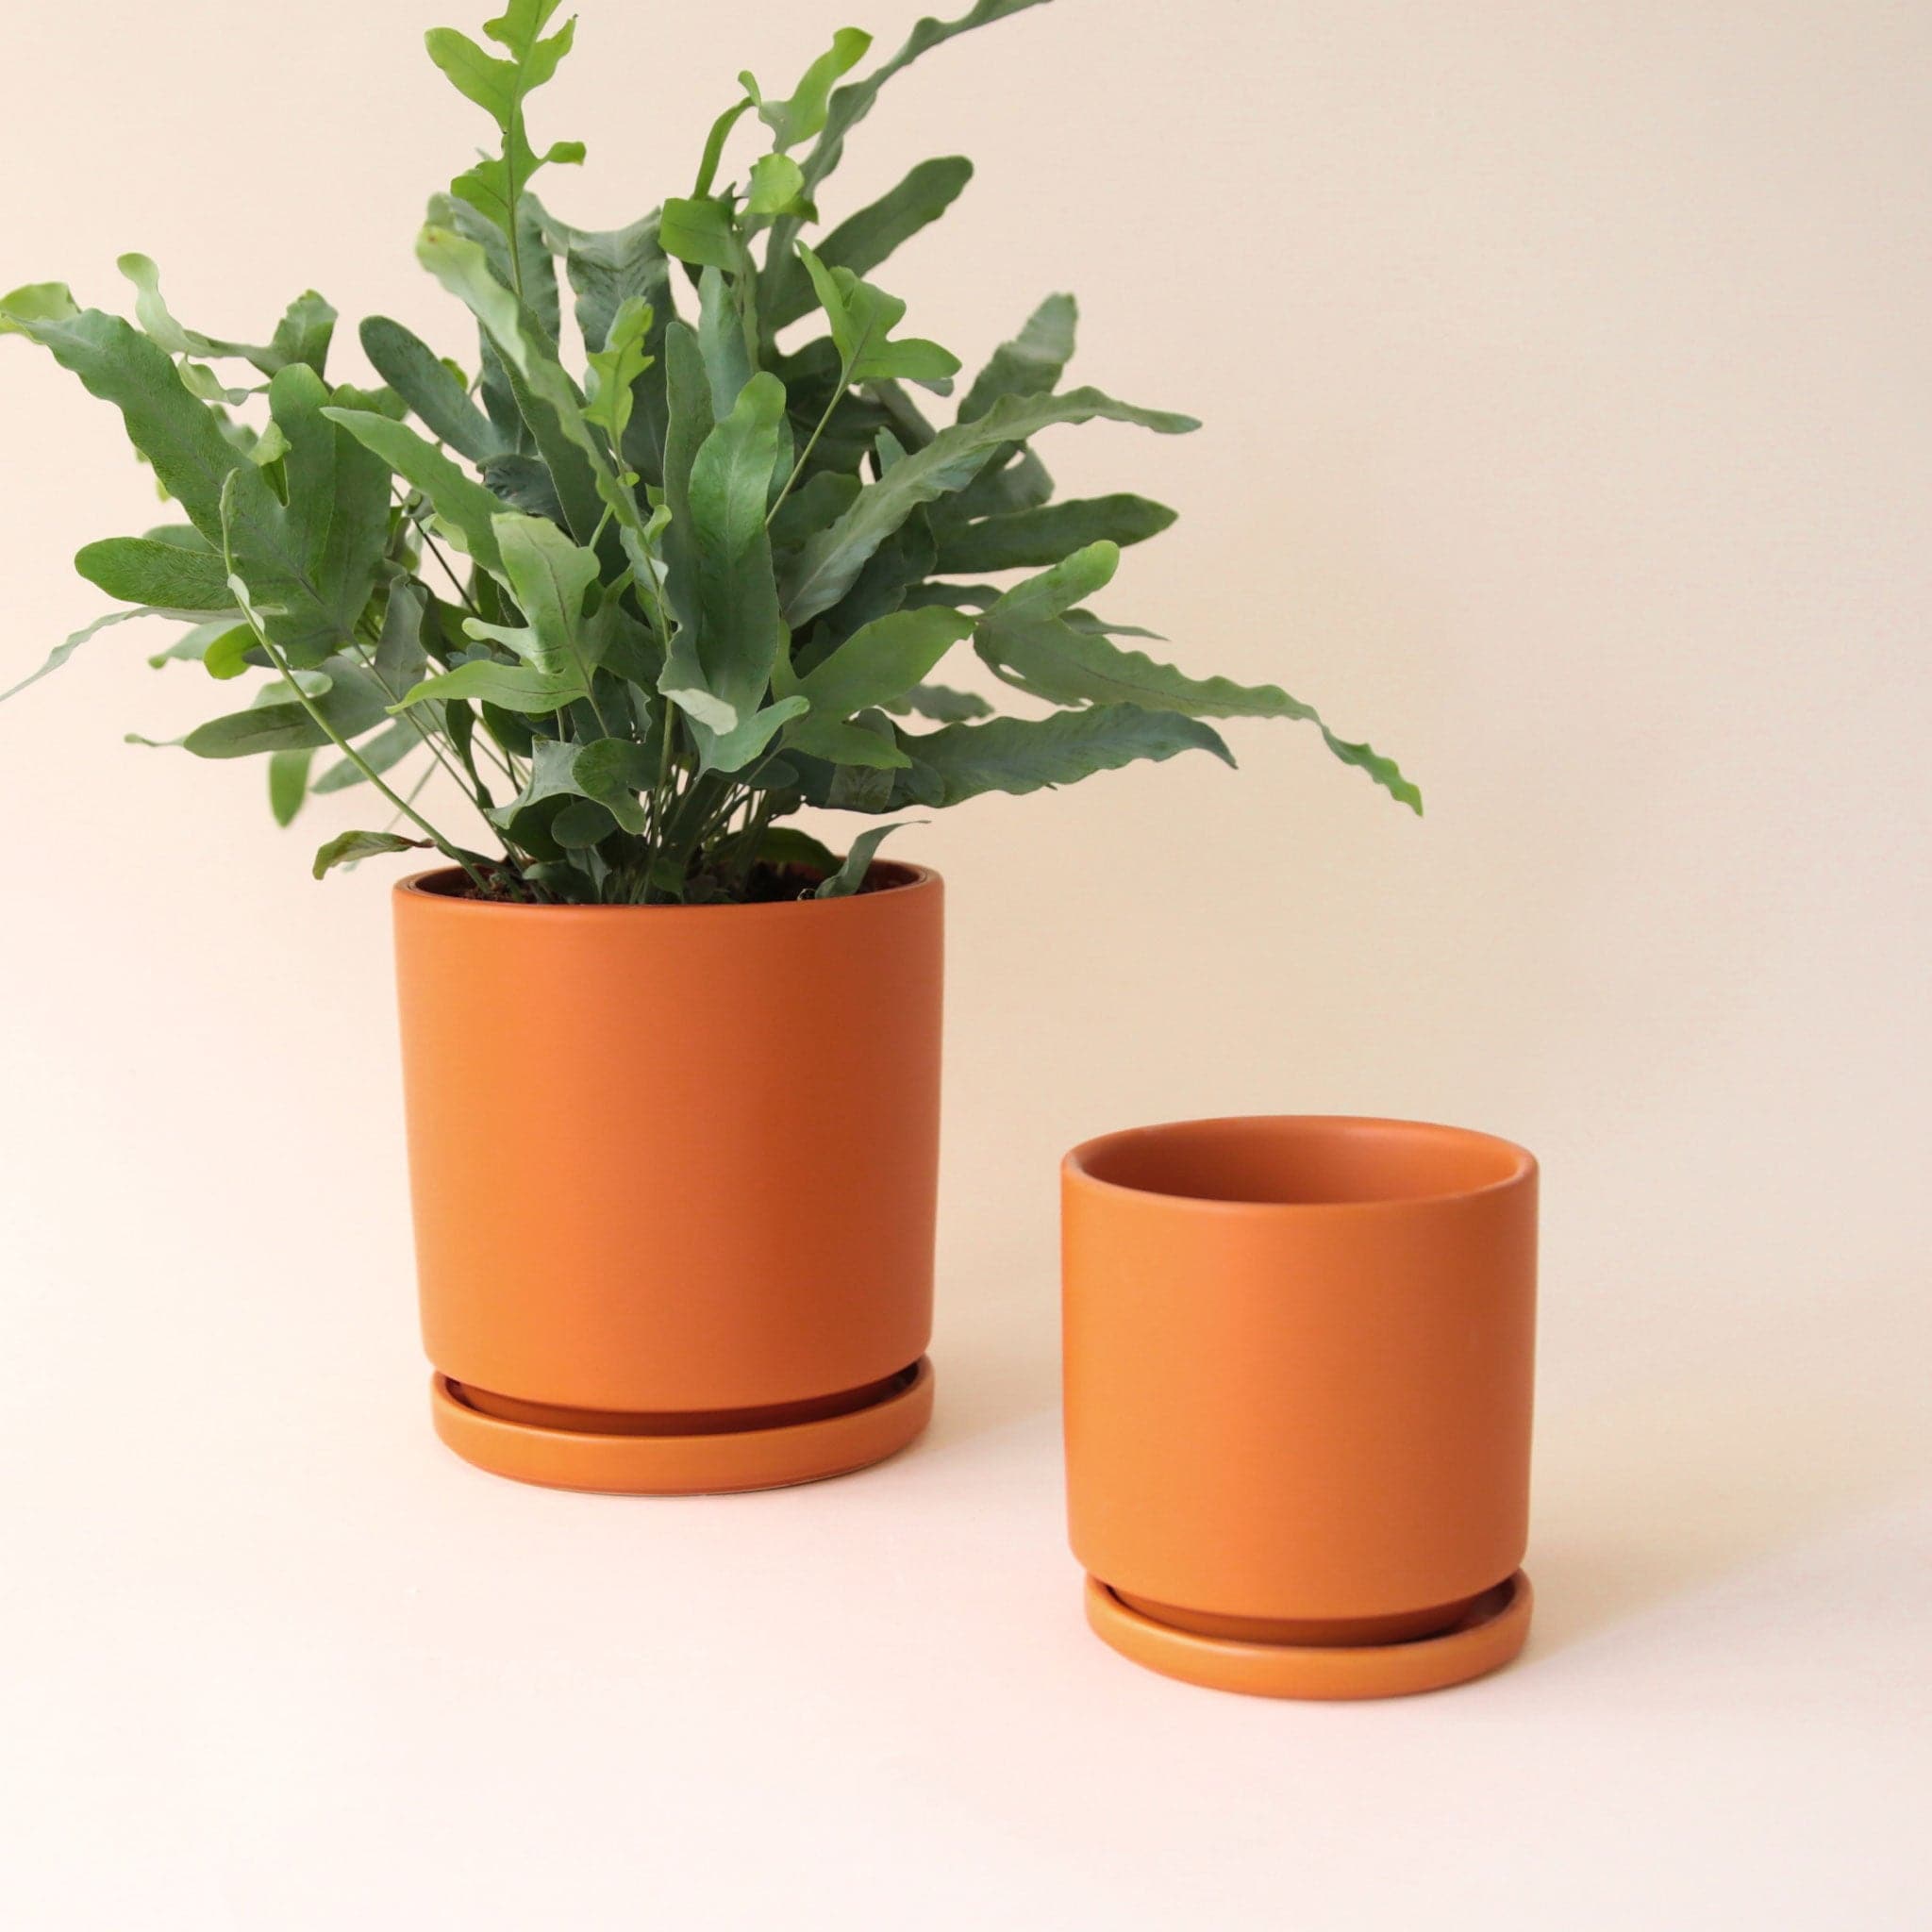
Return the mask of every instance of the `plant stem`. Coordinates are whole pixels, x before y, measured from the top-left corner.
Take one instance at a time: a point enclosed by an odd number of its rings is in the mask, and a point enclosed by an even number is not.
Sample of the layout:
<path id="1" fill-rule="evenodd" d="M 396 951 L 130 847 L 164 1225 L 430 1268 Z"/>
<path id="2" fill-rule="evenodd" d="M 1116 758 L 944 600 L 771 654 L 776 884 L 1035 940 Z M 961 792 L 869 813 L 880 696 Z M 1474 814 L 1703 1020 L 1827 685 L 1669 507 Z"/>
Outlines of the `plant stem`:
<path id="1" fill-rule="evenodd" d="M 791 492 L 818 441 L 828 425 L 834 411 L 845 393 L 852 363 L 849 358 L 841 363 L 840 378 L 824 409 L 779 493 L 767 512 L 765 523 L 767 529 Z"/>
<path id="2" fill-rule="evenodd" d="M 401 813 L 426 834 L 438 850 L 462 869 L 480 892 L 489 892 L 489 883 L 471 862 L 470 857 L 451 842 L 404 798 L 394 791 L 328 720 L 300 685 L 286 658 L 258 625 L 252 625 L 264 650 L 294 695 L 316 724 L 373 787 Z"/>

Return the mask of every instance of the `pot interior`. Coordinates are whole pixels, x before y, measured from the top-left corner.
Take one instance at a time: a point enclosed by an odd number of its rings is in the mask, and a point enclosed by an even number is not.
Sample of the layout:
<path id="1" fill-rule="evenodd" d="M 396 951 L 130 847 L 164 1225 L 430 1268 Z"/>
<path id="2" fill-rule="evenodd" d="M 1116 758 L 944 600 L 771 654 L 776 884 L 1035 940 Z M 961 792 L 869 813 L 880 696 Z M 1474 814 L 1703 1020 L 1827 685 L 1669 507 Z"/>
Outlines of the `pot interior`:
<path id="1" fill-rule="evenodd" d="M 1526 1174 L 1535 1166 L 1528 1153 L 1507 1141 L 1473 1131 L 1421 1123 L 1339 1117 L 1276 1116 L 1198 1121 L 1129 1130 L 1086 1143 L 1070 1158 L 1074 1169 L 1104 1184 L 1173 1197 L 1260 1206 L 1357 1205 L 1463 1195 L 1502 1185 Z"/>

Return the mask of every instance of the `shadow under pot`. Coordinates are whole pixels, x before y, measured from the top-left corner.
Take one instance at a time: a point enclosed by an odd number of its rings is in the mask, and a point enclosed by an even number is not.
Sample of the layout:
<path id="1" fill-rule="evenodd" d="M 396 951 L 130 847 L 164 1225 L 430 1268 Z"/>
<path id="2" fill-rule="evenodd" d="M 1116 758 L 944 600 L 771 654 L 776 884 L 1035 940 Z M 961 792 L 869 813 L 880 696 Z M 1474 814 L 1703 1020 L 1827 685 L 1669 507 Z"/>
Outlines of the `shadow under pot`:
<path id="1" fill-rule="evenodd" d="M 1065 1423 L 1071 1542 L 1086 1571 L 1089 1623 L 1115 1649 L 1154 1671 L 1212 1688 L 1279 1696 L 1357 1699 L 1437 1689 L 1497 1669 L 1523 1647 L 1532 1603 L 1521 1565 L 1527 1533 L 1534 1339 L 1538 1169 L 1531 1156 L 1507 1141 L 1449 1126 L 1333 1116 L 1200 1121 L 1117 1133 L 1084 1143 L 1062 1168 Z"/>
<path id="2" fill-rule="evenodd" d="M 914 1440 L 931 1415 L 930 1331 L 940 1087 L 943 887 L 931 871 L 879 862 L 862 892 L 846 898 L 697 907 L 526 906 L 471 899 L 453 871 L 410 877 L 393 894 L 405 1090 L 423 1328 L 437 1432 L 457 1454 L 495 1474 L 566 1488 L 641 1494 L 773 1488 L 839 1474 L 877 1461 Z"/>

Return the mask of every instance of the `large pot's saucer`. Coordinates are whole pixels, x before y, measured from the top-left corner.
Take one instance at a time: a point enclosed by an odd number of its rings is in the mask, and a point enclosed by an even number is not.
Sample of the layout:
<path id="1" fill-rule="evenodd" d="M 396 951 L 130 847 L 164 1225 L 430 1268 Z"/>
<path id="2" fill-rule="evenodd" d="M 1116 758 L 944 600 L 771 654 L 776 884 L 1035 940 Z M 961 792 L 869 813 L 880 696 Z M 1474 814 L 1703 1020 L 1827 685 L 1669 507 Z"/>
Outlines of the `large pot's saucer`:
<path id="1" fill-rule="evenodd" d="M 1087 1577 L 1085 1597 L 1088 1624 L 1110 1647 L 1149 1670 L 1203 1687 L 1255 1695 L 1318 1700 L 1370 1699 L 1440 1690 L 1487 1674 L 1512 1660 L 1524 1646 L 1531 1618 L 1534 1596 L 1526 1574 L 1520 1571 L 1482 1597 L 1449 1630 L 1396 1643 L 1356 1646 L 1303 1646 L 1246 1641 L 1197 1634 L 1158 1621 L 1132 1607 L 1099 1579 Z"/>
<path id="2" fill-rule="evenodd" d="M 600 1492 L 665 1495 L 729 1492 L 790 1486 L 850 1473 L 881 1460 L 915 1441 L 930 1421 L 935 1379 L 929 1360 L 923 1357 L 868 1406 L 765 1427 L 641 1431 L 564 1429 L 491 1413 L 466 1399 L 462 1387 L 440 1373 L 431 1377 L 432 1418 L 440 1439 L 464 1459 L 493 1474 L 544 1486 Z"/>

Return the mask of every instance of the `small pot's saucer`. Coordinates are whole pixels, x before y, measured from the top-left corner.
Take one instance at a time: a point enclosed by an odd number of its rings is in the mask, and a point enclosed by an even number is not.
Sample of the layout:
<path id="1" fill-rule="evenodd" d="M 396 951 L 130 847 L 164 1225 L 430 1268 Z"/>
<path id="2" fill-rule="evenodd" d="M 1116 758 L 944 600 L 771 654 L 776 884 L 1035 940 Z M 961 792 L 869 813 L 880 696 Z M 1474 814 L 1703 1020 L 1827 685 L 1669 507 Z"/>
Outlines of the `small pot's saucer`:
<path id="1" fill-rule="evenodd" d="M 930 1421 L 935 1374 L 924 1357 L 874 1403 L 844 1412 L 771 1426 L 694 1432 L 606 1433 L 547 1426 L 490 1414 L 465 1399 L 460 1386 L 440 1373 L 431 1377 L 432 1412 L 437 1434 L 458 1457 L 494 1474 L 546 1487 L 629 1494 L 697 1494 L 741 1491 L 789 1486 L 847 1474 L 884 1459 L 915 1440 Z"/>
<path id="2" fill-rule="evenodd" d="M 1152 1671 L 1199 1686 L 1254 1695 L 1319 1700 L 1368 1699 L 1416 1693 L 1448 1687 L 1487 1674 L 1514 1659 L 1526 1641 L 1534 1596 L 1527 1575 L 1520 1570 L 1475 1603 L 1455 1626 L 1436 1635 L 1395 1643 L 1351 1647 L 1303 1647 L 1201 1636 L 1152 1619 L 1125 1604 L 1108 1586 L 1089 1575 L 1084 1591 L 1090 1627 L 1118 1653 Z"/>

